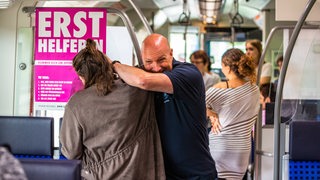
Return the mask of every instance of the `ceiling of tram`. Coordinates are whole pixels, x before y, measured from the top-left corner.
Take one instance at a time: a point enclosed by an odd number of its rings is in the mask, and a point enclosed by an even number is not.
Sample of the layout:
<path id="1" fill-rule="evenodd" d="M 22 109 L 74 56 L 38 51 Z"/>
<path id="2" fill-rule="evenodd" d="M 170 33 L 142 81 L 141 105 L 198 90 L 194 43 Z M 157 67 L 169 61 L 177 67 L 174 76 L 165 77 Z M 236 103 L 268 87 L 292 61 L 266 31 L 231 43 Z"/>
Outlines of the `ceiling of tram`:
<path id="1" fill-rule="evenodd" d="M 222 0 L 220 13 L 226 15 L 235 11 L 234 3 L 237 1 L 239 5 L 239 9 L 238 10 L 241 15 L 246 18 L 252 18 L 258 14 L 262 9 L 267 8 L 275 8 L 270 5 L 275 0 Z M 158 9 L 163 11 L 167 16 L 170 22 L 174 22 L 178 21 L 179 14 L 183 13 L 184 9 L 184 0 L 154 0 L 150 1 L 140 0 L 133 0 L 133 2 L 143 9 Z M 199 0 L 187 0 L 186 3 L 192 19 L 196 20 L 200 20 L 201 16 L 199 9 Z M 209 1 L 211 0 L 206 0 Z"/>
<path id="2" fill-rule="evenodd" d="M 186 19 L 186 14 L 188 20 L 195 22 L 205 22 L 200 10 L 200 2 L 212 2 L 221 1 L 220 5 L 219 18 L 216 25 L 219 26 L 230 26 L 233 20 L 241 22 L 239 24 L 246 26 L 257 26 L 255 20 L 264 9 L 274 9 L 275 0 L 130 0 L 133 2 L 139 7 L 150 22 L 153 21 L 161 26 L 161 23 L 168 22 L 172 24 L 178 23 L 183 24 Z M 128 0 L 79 0 L 67 0 L 63 1 L 59 0 L 39 0 L 36 6 L 39 7 L 112 7 L 126 11 L 132 10 L 132 7 L 128 1 Z M 245 19 L 242 23 L 241 19 Z M 210 24 L 210 22 L 206 24 Z"/>
<path id="3" fill-rule="evenodd" d="M 203 21 L 200 12 L 199 5 L 199 1 L 203 0 L 152 0 L 148 1 L 142 0 L 133 0 L 133 2 L 137 4 L 140 8 L 145 9 L 157 9 L 165 14 L 168 19 L 170 23 L 174 23 L 179 22 L 179 19 L 184 12 L 190 12 L 190 19 L 194 21 Z M 219 14 L 221 16 L 220 21 L 229 21 L 232 16 L 236 14 L 247 20 L 253 20 L 258 17 L 261 10 L 274 9 L 275 0 L 221 0 L 221 8 Z M 206 2 L 215 1 L 219 1 L 217 0 L 206 0 Z"/>

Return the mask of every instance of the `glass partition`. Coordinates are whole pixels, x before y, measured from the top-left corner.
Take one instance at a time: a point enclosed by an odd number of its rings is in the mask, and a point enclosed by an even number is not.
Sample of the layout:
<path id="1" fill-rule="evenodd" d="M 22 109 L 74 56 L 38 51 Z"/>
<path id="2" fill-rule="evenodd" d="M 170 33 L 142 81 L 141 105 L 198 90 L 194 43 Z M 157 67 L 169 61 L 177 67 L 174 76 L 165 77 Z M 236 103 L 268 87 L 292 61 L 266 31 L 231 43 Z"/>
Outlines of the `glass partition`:
<path id="1" fill-rule="evenodd" d="M 320 92 L 320 72 L 318 72 L 320 53 L 320 31 L 318 26 L 304 26 L 301 30 L 293 49 L 288 65 L 286 76 L 285 76 L 280 109 L 281 115 L 281 123 L 285 126 L 292 121 L 299 120 L 310 121 L 316 121 L 320 120 L 320 108 L 319 104 Z M 262 118 L 261 120 L 263 125 L 261 142 L 255 145 L 258 147 L 257 152 L 258 155 L 255 162 L 258 169 L 256 169 L 257 176 L 262 179 L 272 179 L 273 168 L 272 166 L 274 158 L 274 147 L 273 142 L 268 142 L 273 135 L 273 130 L 275 106 L 274 101 L 275 101 L 276 91 L 271 100 L 271 102 L 266 104 L 265 109 L 262 110 Z M 272 83 L 269 89 L 269 93 L 278 89 L 276 87 L 281 67 L 278 66 L 277 61 L 278 57 L 285 54 L 294 27 L 288 27 L 280 27 L 274 31 L 267 45 L 264 50 L 265 55 L 264 60 L 271 62 L 273 66 L 273 72 Z M 285 139 L 282 145 L 286 153 L 289 153 L 288 129 L 287 127 L 285 133 L 280 136 Z"/>

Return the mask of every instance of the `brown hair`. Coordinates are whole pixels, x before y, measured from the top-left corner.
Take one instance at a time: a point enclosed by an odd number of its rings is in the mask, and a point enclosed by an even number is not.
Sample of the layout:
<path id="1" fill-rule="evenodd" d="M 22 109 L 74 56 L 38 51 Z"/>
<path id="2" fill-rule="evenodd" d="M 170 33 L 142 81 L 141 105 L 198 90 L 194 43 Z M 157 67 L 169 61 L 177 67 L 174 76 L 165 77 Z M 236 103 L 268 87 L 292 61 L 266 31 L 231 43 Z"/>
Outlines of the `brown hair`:
<path id="1" fill-rule="evenodd" d="M 86 39 L 86 47 L 79 52 L 73 59 L 73 66 L 78 75 L 84 78 L 85 82 L 84 87 L 85 89 L 92 86 L 92 85 L 96 85 L 97 94 L 101 96 L 105 95 L 110 92 L 113 82 L 113 76 L 112 65 L 108 61 L 105 55 L 100 51 L 96 47 L 96 43 L 91 39 Z"/>
<path id="2" fill-rule="evenodd" d="M 247 78 L 253 83 L 256 81 L 256 76 L 255 63 L 253 59 L 245 54 L 244 52 L 239 49 L 235 48 L 233 48 L 228 50 L 223 54 L 222 58 L 222 62 L 225 65 L 230 67 L 230 70 L 234 72 L 236 76 L 242 79 Z"/>
<path id="3" fill-rule="evenodd" d="M 283 56 L 281 55 L 277 58 L 276 62 L 278 66 L 281 61 L 282 64 L 283 60 Z"/>
<path id="4" fill-rule="evenodd" d="M 202 59 L 204 64 L 209 64 L 210 60 L 210 59 L 206 52 L 202 50 L 200 50 L 193 52 L 190 56 L 190 60 L 192 56 L 196 59 Z"/>
<path id="5" fill-rule="evenodd" d="M 268 97 L 269 97 L 271 102 L 274 102 L 275 101 L 276 91 L 273 83 L 265 83 L 267 84 L 262 84 L 260 87 L 260 91 L 264 98 L 264 100 Z"/>
<path id="6" fill-rule="evenodd" d="M 262 44 L 260 40 L 258 39 L 250 39 L 246 41 L 246 44 L 250 44 L 256 48 L 257 48 L 259 54 L 258 58 L 259 57 L 258 61 L 259 61 L 262 54 Z"/>

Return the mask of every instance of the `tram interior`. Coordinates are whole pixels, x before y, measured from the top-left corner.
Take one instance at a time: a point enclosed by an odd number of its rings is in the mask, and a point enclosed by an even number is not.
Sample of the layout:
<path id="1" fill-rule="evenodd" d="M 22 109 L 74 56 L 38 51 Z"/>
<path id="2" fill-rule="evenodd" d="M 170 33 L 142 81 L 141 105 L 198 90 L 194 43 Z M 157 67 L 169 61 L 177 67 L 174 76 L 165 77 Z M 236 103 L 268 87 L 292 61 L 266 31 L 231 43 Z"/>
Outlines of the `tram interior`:
<path id="1" fill-rule="evenodd" d="M 282 85 L 276 91 L 283 96 L 276 98 L 280 100 L 267 105 L 265 115 L 260 111 L 260 118 L 256 126 L 255 163 L 252 178 L 261 180 L 278 179 L 309 178 L 320 179 L 320 158 L 316 155 L 304 160 L 315 163 L 318 168 L 313 175 L 304 173 L 299 174 L 300 169 L 292 169 L 292 160 L 289 153 L 294 148 L 305 148 L 318 149 L 320 144 L 312 140 L 316 139 L 315 134 L 306 133 L 309 139 L 305 143 L 311 142 L 312 147 L 292 147 L 293 130 L 290 132 L 290 122 L 297 121 L 313 122 L 319 123 L 320 119 L 320 73 L 318 69 L 320 56 L 320 35 L 319 27 L 320 1 L 315 2 L 303 24 L 295 41 L 291 42 L 302 15 L 310 2 L 299 0 L 292 1 L 284 0 L 205 0 L 112 0 L 91 1 L 87 0 L 70 1 L 50 0 L 12 0 L 6 1 L 0 0 L 0 28 L 2 63 L 0 70 L 3 76 L 0 80 L 1 90 L 0 116 L 41 116 L 54 118 L 54 149 L 59 150 L 59 121 L 63 114 L 63 108 L 43 108 L 36 106 L 33 97 L 34 36 L 35 18 L 35 9 L 46 7 L 55 8 L 66 7 L 70 8 L 85 7 L 107 8 L 107 53 L 110 58 L 119 60 L 123 63 L 130 65 L 136 65 L 141 61 L 139 46 L 144 38 L 152 32 L 160 33 L 168 37 L 175 58 L 180 61 L 190 62 L 189 57 L 192 52 L 199 49 L 205 50 L 210 55 L 212 71 L 218 73 L 223 80 L 223 75 L 221 71 L 221 55 L 227 49 L 233 47 L 241 49 L 245 52 L 245 39 L 260 39 L 263 43 L 263 55 L 260 61 L 271 62 L 273 67 L 272 80 L 280 79 Z M 276 60 L 280 55 L 284 56 L 287 65 L 284 70 L 277 67 Z M 311 126 L 320 130 L 320 126 L 316 124 Z M 290 43 L 294 44 L 289 53 Z M 307 150 L 300 153 L 316 152 Z M 308 131 L 306 124 L 302 130 Z M 58 158 L 60 154 L 55 154 L 53 158 Z M 278 146 L 280 150 L 276 153 Z M 312 130 L 308 132 L 318 132 Z"/>

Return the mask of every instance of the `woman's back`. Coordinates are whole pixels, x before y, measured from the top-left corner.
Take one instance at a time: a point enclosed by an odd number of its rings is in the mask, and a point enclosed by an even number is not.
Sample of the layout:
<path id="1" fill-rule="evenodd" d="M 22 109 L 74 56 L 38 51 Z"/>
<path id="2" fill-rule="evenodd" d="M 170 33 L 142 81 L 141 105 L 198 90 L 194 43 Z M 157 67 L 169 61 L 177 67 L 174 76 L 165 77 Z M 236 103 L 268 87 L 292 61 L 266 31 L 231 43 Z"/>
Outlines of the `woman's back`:
<path id="1" fill-rule="evenodd" d="M 247 82 L 247 83 L 236 88 L 210 88 L 206 93 L 211 95 L 207 97 L 206 102 L 213 102 L 211 106 L 219 116 L 219 120 L 221 125 L 221 129 L 219 134 L 209 133 L 210 151 L 215 161 L 218 172 L 219 178 L 234 179 L 241 179 L 249 163 L 249 156 L 251 152 L 251 132 L 254 124 L 257 118 L 259 107 L 259 95 L 260 95 L 258 87 Z"/>
<path id="2" fill-rule="evenodd" d="M 235 123 L 240 122 L 253 116 L 257 116 L 259 105 L 259 98 L 260 96 L 259 89 L 256 85 L 252 85 L 250 82 L 246 82 L 245 84 L 236 88 L 212 88 L 208 89 L 206 98 L 206 102 L 209 102 L 212 107 L 219 116 L 219 120 L 223 128 Z"/>
<path id="3" fill-rule="evenodd" d="M 122 82 L 122 80 L 116 80 L 111 92 L 104 96 L 98 96 L 96 92 L 95 86 L 90 87 L 75 94 L 70 100 L 66 108 L 66 112 L 63 121 L 61 138 L 62 144 L 62 151 L 65 156 L 69 158 L 82 159 L 83 169 L 88 172 L 86 177 L 91 180 L 90 175 L 96 179 L 116 179 L 125 177 L 131 179 L 164 179 L 164 173 L 161 148 L 160 139 L 156 123 L 154 111 L 153 94 L 130 86 Z M 147 168 L 149 173 L 144 173 Z"/>
<path id="4" fill-rule="evenodd" d="M 247 56 L 239 49 L 229 49 L 222 55 L 222 70 L 228 81 L 219 83 L 214 87 L 207 90 L 206 97 L 207 112 L 213 124 L 212 130 L 209 134 L 209 145 L 211 154 L 216 163 L 219 178 L 232 179 L 242 179 L 249 163 L 249 158 L 251 150 L 251 132 L 258 115 L 259 107 L 259 100 L 260 94 L 258 86 L 255 83 L 256 76 L 255 71 L 255 64 L 253 59 Z"/>
<path id="5" fill-rule="evenodd" d="M 117 79 L 113 71 L 111 62 L 102 52 L 97 49 L 94 41 L 87 38 L 86 47 L 79 52 L 73 59 L 73 66 L 80 79 L 84 85 L 84 89 L 74 94 L 66 105 L 60 133 L 61 149 L 63 155 L 70 159 L 78 159 L 82 160 L 82 175 L 84 179 L 165 179 L 164 165 L 159 134 L 155 117 L 153 93 L 135 88 L 124 83 L 121 79 Z"/>

